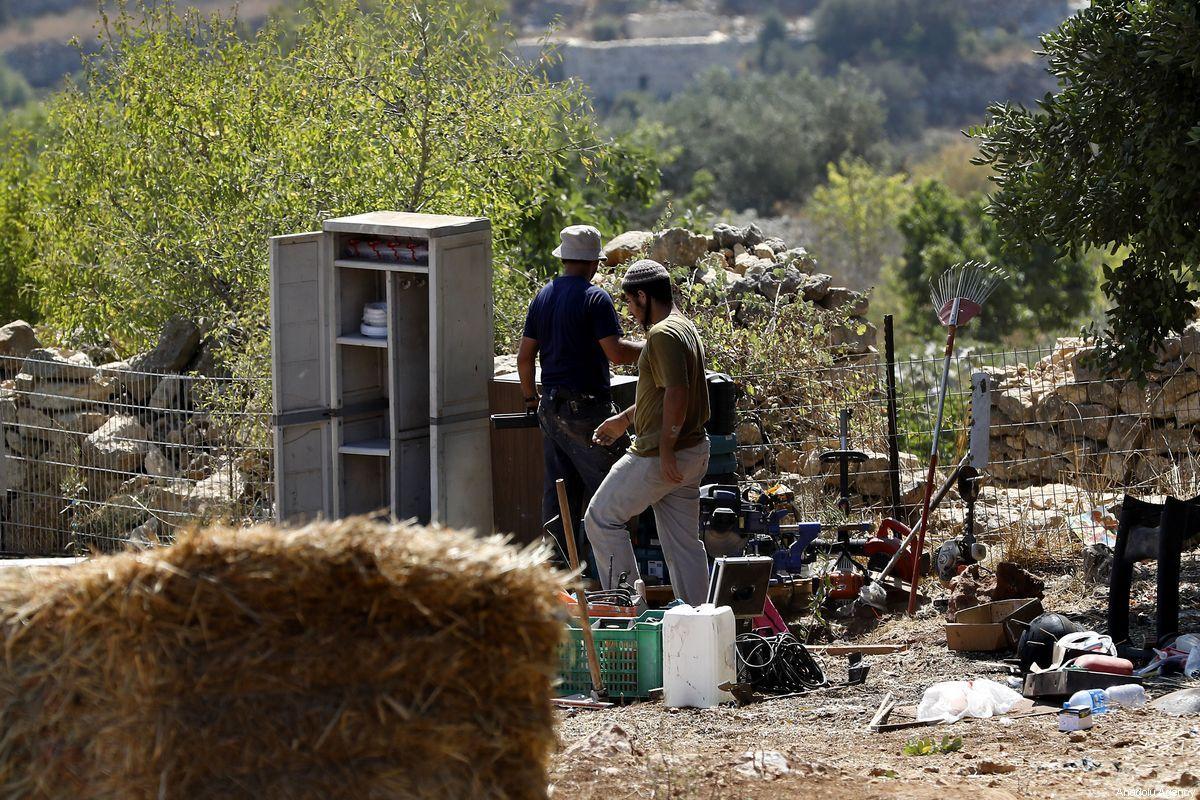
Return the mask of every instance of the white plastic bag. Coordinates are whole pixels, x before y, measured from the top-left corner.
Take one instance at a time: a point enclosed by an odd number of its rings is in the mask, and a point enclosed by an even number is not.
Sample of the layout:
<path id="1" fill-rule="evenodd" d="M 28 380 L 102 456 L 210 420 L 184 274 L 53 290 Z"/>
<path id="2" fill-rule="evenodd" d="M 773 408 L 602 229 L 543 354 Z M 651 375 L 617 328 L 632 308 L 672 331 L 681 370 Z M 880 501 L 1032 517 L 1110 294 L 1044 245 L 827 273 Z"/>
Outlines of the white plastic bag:
<path id="1" fill-rule="evenodd" d="M 992 680 L 979 679 L 971 681 L 954 681 L 937 683 L 926 689 L 917 710 L 917 721 L 939 720 L 946 722 L 954 722 L 966 716 L 985 718 L 1007 713 L 1023 698 L 1021 694 Z"/>

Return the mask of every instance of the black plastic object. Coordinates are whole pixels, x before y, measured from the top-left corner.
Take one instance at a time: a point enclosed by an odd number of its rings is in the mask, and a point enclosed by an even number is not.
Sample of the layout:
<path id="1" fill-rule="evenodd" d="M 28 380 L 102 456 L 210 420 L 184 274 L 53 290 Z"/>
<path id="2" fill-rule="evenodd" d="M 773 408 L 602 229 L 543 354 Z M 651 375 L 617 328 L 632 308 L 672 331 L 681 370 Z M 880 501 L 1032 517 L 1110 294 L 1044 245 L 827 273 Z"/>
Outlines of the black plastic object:
<path id="1" fill-rule="evenodd" d="M 711 573 L 707 601 L 717 606 L 729 606 L 736 617 L 754 617 L 763 615 L 774 560 L 769 557 L 731 557 L 716 559 Z"/>
<path id="2" fill-rule="evenodd" d="M 1133 676 L 1074 669 L 1064 669 L 1026 675 L 1022 694 L 1028 698 L 1057 698 L 1068 697 L 1078 691 L 1092 689 L 1106 689 L 1115 686 L 1133 683 L 1140 684 L 1142 679 Z"/>
<path id="3" fill-rule="evenodd" d="M 847 685 L 860 685 L 865 683 L 869 670 L 869 665 L 863 662 L 863 657 L 861 653 L 853 653 L 848 655 L 848 672 Z"/>
<path id="4" fill-rule="evenodd" d="M 1181 554 L 1184 547 L 1200 540 L 1200 496 L 1185 501 L 1170 497 L 1162 504 L 1150 503 L 1126 494 L 1123 500 L 1113 557 L 1113 566 L 1110 581 L 1108 618 L 1108 633 L 1116 644 L 1120 655 L 1142 661 L 1147 654 L 1129 644 L 1130 595 L 1134 563 L 1144 560 L 1158 560 L 1156 619 L 1156 644 L 1177 634 L 1179 625 L 1179 585 Z"/>
<path id="5" fill-rule="evenodd" d="M 729 375 L 721 373 L 710 373 L 707 377 L 710 411 L 710 416 L 705 428 L 707 433 L 714 436 L 727 436 L 735 433 L 737 426 L 736 404 L 737 384 Z"/>
<path id="6" fill-rule="evenodd" d="M 850 409 L 845 408 L 840 411 L 839 418 L 839 449 L 822 452 L 819 457 L 820 463 L 837 463 L 839 467 L 839 497 L 838 506 L 844 514 L 850 514 L 849 483 L 849 463 L 861 463 L 867 460 L 868 456 L 865 452 L 849 449 L 849 420 L 852 413 Z"/>
<path id="7" fill-rule="evenodd" d="M 1081 627 L 1060 613 L 1045 613 L 1032 620 L 1026 630 L 1021 634 L 1017 649 L 1021 672 L 1028 673 L 1033 663 L 1044 669 L 1050 667 L 1053 662 L 1053 648 L 1057 641 L 1064 636 L 1082 631 Z"/>

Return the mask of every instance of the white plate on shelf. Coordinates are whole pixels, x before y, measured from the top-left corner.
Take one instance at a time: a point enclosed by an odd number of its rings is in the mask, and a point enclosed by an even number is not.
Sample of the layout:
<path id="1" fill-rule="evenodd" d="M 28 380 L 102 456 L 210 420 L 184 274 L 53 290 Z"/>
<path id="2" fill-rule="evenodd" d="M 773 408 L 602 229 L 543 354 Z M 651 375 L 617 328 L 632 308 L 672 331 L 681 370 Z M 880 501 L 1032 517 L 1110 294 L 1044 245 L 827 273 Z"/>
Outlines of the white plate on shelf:
<path id="1" fill-rule="evenodd" d="M 387 338 L 388 330 L 386 326 L 375 326 L 362 323 L 360 326 L 360 333 L 364 336 L 371 338 Z"/>

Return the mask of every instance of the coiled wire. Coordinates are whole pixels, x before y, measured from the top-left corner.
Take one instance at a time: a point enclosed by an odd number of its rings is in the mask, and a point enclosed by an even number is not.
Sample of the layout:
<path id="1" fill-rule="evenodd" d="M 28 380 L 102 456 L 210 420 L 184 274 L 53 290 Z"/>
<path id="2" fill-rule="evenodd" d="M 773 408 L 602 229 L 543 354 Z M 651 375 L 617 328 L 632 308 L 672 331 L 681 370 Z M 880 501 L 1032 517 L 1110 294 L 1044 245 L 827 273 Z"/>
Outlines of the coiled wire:
<path id="1" fill-rule="evenodd" d="M 808 691 L 827 685 L 827 679 L 821 667 L 803 644 L 793 635 L 789 633 L 767 636 L 751 633 L 744 633 L 735 638 L 738 657 L 738 680 L 765 694 L 789 694 Z"/>

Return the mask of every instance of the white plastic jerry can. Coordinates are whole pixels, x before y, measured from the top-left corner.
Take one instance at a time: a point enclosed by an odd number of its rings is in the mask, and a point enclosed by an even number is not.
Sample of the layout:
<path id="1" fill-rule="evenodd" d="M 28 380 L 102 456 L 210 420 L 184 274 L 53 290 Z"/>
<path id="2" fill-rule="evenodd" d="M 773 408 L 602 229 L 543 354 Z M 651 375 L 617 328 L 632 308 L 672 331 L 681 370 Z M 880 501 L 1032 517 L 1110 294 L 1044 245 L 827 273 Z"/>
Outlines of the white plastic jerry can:
<path id="1" fill-rule="evenodd" d="M 664 614 L 662 627 L 664 704 L 668 707 L 687 707 L 706 708 L 733 701 L 731 694 L 718 688 L 723 683 L 736 681 L 735 620 L 732 610 L 728 606 L 716 607 L 709 603 L 696 607 L 681 605 L 670 608 Z"/>

